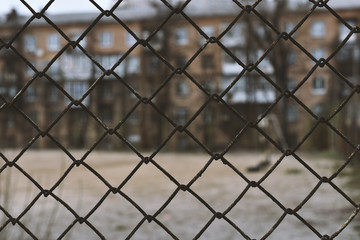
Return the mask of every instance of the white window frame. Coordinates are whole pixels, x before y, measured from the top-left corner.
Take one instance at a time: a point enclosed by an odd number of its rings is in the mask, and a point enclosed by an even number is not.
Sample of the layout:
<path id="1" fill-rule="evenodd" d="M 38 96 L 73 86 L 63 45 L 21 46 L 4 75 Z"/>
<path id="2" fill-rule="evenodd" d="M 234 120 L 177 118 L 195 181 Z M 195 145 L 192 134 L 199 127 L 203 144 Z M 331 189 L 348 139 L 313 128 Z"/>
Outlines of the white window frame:
<path id="1" fill-rule="evenodd" d="M 295 105 L 291 105 L 289 106 L 288 107 L 287 111 L 287 115 L 286 117 L 288 122 L 296 122 L 298 120 L 299 110 L 297 106 Z"/>
<path id="2" fill-rule="evenodd" d="M 15 97 L 18 92 L 16 87 L 14 86 L 10 86 L 12 87 L 9 87 L 8 91 L 8 95 L 12 98 Z"/>
<path id="3" fill-rule="evenodd" d="M 114 43 L 114 34 L 110 31 L 101 31 L 99 35 L 99 46 L 102 48 L 109 48 L 113 47 Z"/>
<path id="4" fill-rule="evenodd" d="M 296 79 L 292 78 L 288 78 L 287 85 L 288 90 L 291 91 L 297 86 L 297 82 Z"/>
<path id="5" fill-rule="evenodd" d="M 189 41 L 188 33 L 188 29 L 184 27 L 178 27 L 180 28 L 176 28 L 174 32 L 174 36 L 175 44 L 178 45 L 187 45 Z"/>
<path id="6" fill-rule="evenodd" d="M 183 79 L 176 82 L 176 95 L 178 96 L 185 97 L 183 96 L 188 96 L 190 93 L 190 88 L 189 83 L 185 80 Z"/>
<path id="7" fill-rule="evenodd" d="M 312 93 L 315 95 L 322 95 L 326 93 L 326 81 L 324 77 L 320 76 L 317 76 L 313 79 L 312 84 Z"/>
<path id="8" fill-rule="evenodd" d="M 297 52 L 295 50 L 291 50 L 287 52 L 287 61 L 289 65 L 295 65 L 297 62 Z"/>
<path id="9" fill-rule="evenodd" d="M 294 22 L 290 21 L 289 22 L 285 22 L 284 25 L 284 31 L 289 34 L 295 27 L 296 26 Z"/>
<path id="10" fill-rule="evenodd" d="M 88 82 L 82 81 L 67 81 L 65 84 L 65 89 L 70 96 L 75 100 L 80 100 L 86 92 L 88 90 L 89 86 Z M 90 97 L 88 95 L 82 102 L 83 105 L 88 106 L 89 104 Z M 68 104 L 70 103 L 70 99 L 66 98 L 65 103 Z M 72 107 L 77 107 L 73 105 Z"/>
<path id="11" fill-rule="evenodd" d="M 312 52 L 313 56 L 318 60 L 322 58 L 325 58 L 326 54 L 325 49 L 323 48 L 315 48 Z"/>
<path id="12" fill-rule="evenodd" d="M 54 33 L 51 33 L 47 35 L 47 49 L 50 51 L 58 51 L 60 48 L 60 36 L 58 34 Z"/>
<path id="13" fill-rule="evenodd" d="M 237 23 L 231 27 L 222 38 L 222 43 L 230 47 L 240 46 L 244 46 L 246 43 L 246 25 L 243 23 Z M 224 32 L 230 24 L 231 23 L 221 23 L 220 28 L 221 28 L 221 32 Z"/>
<path id="14" fill-rule="evenodd" d="M 86 36 L 78 43 L 84 48 L 88 47 L 87 46 L 87 38 Z M 81 36 L 82 33 L 78 33 L 73 36 L 73 41 L 77 41 Z M 78 49 L 80 48 L 75 48 Z"/>
<path id="15" fill-rule="evenodd" d="M 350 32 L 351 30 L 347 28 L 347 26 L 340 22 L 339 25 L 340 23 L 339 30 L 339 40 L 342 41 L 345 39 Z M 356 40 L 356 34 L 353 34 L 348 40 L 348 42 L 355 42 Z M 352 26 L 356 25 L 354 24 L 356 23 L 352 20 L 348 20 L 347 23 Z"/>
<path id="16" fill-rule="evenodd" d="M 135 45 L 137 41 L 136 38 L 132 37 L 134 36 L 128 32 L 126 32 L 125 36 L 126 40 L 125 38 L 126 45 L 130 47 L 134 45 L 134 43 Z M 137 34 L 137 32 L 135 31 L 133 31 L 136 36 Z"/>
<path id="17" fill-rule="evenodd" d="M 210 25 L 206 25 L 208 26 L 202 26 L 201 29 L 209 38 L 214 36 L 215 34 L 215 27 Z M 200 35 L 200 40 L 199 42 L 201 45 L 206 43 L 207 40 L 206 39 L 204 36 Z"/>
<path id="18" fill-rule="evenodd" d="M 175 109 L 175 116 L 177 124 L 181 125 L 185 125 L 188 120 L 189 112 L 187 108 L 183 107 L 180 107 Z"/>
<path id="19" fill-rule="evenodd" d="M 26 101 L 29 102 L 35 102 L 36 100 L 36 88 L 32 86 L 29 86 L 26 91 Z"/>
<path id="20" fill-rule="evenodd" d="M 60 63 L 59 61 L 55 61 L 50 67 L 48 71 L 50 75 L 54 80 L 58 80 L 60 76 L 61 69 L 60 67 Z"/>
<path id="21" fill-rule="evenodd" d="M 325 37 L 326 35 L 326 25 L 324 21 L 318 20 L 311 23 L 310 32 L 311 37 L 316 39 L 320 39 Z"/>
<path id="22" fill-rule="evenodd" d="M 48 88 L 49 93 L 48 98 L 49 98 L 48 100 L 53 103 L 56 103 L 58 100 L 60 96 L 58 88 L 56 86 L 52 86 Z"/>
<path id="23" fill-rule="evenodd" d="M 24 50 L 27 52 L 31 53 L 35 53 L 37 50 L 37 44 L 36 37 L 33 35 L 25 35 L 24 38 Z"/>
<path id="24" fill-rule="evenodd" d="M 132 75 L 140 73 L 140 60 L 138 56 L 129 56 L 126 58 L 127 62 L 127 74 Z"/>

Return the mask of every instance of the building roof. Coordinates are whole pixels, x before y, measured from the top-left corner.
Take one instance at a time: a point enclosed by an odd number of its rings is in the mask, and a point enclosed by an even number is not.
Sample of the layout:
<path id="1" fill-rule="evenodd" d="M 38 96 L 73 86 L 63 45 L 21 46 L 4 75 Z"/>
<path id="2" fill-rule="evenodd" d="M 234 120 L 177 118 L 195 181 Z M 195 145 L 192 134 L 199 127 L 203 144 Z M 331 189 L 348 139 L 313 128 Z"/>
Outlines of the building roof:
<path id="1" fill-rule="evenodd" d="M 329 0 L 329 2 L 327 3 L 331 8 L 338 9 L 345 9 L 360 8 L 360 1 L 358 0 Z"/>
<path id="2" fill-rule="evenodd" d="M 241 8 L 237 7 L 233 1 L 225 0 L 214 0 L 210 1 L 202 0 L 197 0 L 189 3 L 183 11 L 190 17 L 203 17 L 222 16 L 240 14 Z M 170 9 L 160 2 L 155 3 L 148 1 L 144 1 L 144 4 L 132 4 L 118 9 L 114 12 L 117 17 L 123 21 L 128 22 L 142 20 L 153 19 L 161 13 L 166 14 L 170 12 Z M 95 12 L 87 13 L 82 12 L 75 14 L 46 14 L 47 17 L 51 19 L 54 23 L 59 24 L 88 23 L 94 20 L 99 16 L 100 12 Z M 360 0 L 329 0 L 328 4 L 331 8 L 338 9 L 360 8 Z M 35 19 L 32 23 L 32 25 L 40 25 L 47 24 L 45 20 L 42 18 L 40 19 Z M 300 3 L 304 3 L 304 0 L 289 0 L 292 5 L 295 6 Z M 21 16 L 18 23 L 25 23 L 29 18 L 29 16 Z M 101 21 L 109 22 L 113 22 L 115 18 L 109 17 L 103 17 Z M 242 3 L 252 4 L 254 0 L 243 0 Z M 10 22 L 3 21 L 2 25 L 11 24 Z M 276 0 L 266 0 L 271 4 Z M 220 2 L 221 7 L 218 6 Z"/>

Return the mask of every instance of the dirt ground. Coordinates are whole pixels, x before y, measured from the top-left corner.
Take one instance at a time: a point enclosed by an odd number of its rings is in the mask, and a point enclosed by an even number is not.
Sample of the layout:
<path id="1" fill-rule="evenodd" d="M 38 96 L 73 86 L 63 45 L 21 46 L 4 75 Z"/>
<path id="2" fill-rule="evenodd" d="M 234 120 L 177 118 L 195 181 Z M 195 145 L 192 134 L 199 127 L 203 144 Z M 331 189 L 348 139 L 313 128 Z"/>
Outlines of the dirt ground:
<path id="1" fill-rule="evenodd" d="M 74 214 L 51 196 L 37 198 L 40 192 L 39 188 L 20 171 L 22 171 L 34 178 L 43 189 L 51 189 L 67 171 L 73 162 L 69 157 L 58 151 L 31 151 L 26 153 L 17 161 L 18 167 L 7 168 L 0 173 L 0 205 L 14 218 L 21 216 L 20 222 L 30 230 L 39 239 L 100 239 L 90 226 L 94 227 L 107 239 L 126 239 L 138 225 L 139 227 L 133 234 L 131 239 L 173 239 L 161 226 L 165 227 L 180 239 L 194 239 L 206 225 L 210 224 L 198 239 L 245 239 L 238 230 L 242 231 L 251 239 L 261 239 L 271 229 L 284 213 L 278 204 L 294 209 L 307 197 L 320 181 L 293 157 L 285 157 L 280 164 L 260 185 L 269 194 L 276 198 L 278 202 L 272 200 L 257 187 L 250 187 L 244 178 L 250 181 L 259 181 L 270 168 L 257 172 L 248 172 L 247 168 L 255 165 L 265 157 L 262 153 L 242 152 L 230 153 L 224 157 L 237 169 L 238 173 L 220 161 L 212 161 L 203 174 L 191 186 L 189 191 L 177 190 L 177 186 L 173 181 L 186 185 L 206 166 L 210 159 L 208 155 L 197 153 L 186 154 L 160 153 L 154 157 L 155 163 L 172 176 L 167 176 L 152 163 L 141 165 L 133 176 L 128 179 L 121 189 L 123 195 L 108 193 L 109 185 L 119 187 L 140 162 L 139 157 L 132 153 L 112 152 L 92 152 L 84 162 L 97 172 L 94 173 L 82 165 L 73 168 L 52 192 L 63 201 L 81 217 L 87 217 L 89 224 L 76 222 Z M 297 213 L 322 235 L 331 235 L 343 225 L 355 209 L 351 204 L 328 183 L 323 183 L 314 194 Z M 280 240 L 284 239 L 301 240 L 321 239 L 295 215 L 287 215 L 267 239 Z M 305 153 L 299 153 L 300 158 L 321 176 L 330 177 L 344 161 L 318 157 Z M 17 224 L 13 225 L 9 223 L 0 233 L 0 240 L 15 239 L 33 239 Z M 336 239 L 347 240 L 359 239 L 360 218 L 358 215 Z M 356 202 L 360 201 L 359 190 L 346 188 L 346 173 L 342 173 L 332 181 Z M 7 151 L 3 154 L 11 161 L 17 155 L 18 151 Z M 211 211 L 226 213 L 226 218 L 212 220 L 214 215 Z M 6 223 L 8 217 L 0 210 L 0 226 Z M 82 158 L 84 151 L 70 151 L 77 160 Z M 156 216 L 156 221 L 143 221 L 144 214 Z M 271 155 L 272 166 L 279 159 L 280 155 Z M 165 204 L 171 195 L 176 193 L 170 204 Z M 64 231 L 75 222 L 74 226 L 63 236 Z M 240 200 L 236 201 L 246 188 L 246 193 Z M 28 210 L 27 206 L 36 199 L 34 205 Z M 131 204 L 124 196 L 132 200 Z M 231 204 L 235 206 L 228 211 Z M 101 180 L 96 174 L 103 176 Z M 236 230 L 230 223 L 237 226 Z M 98 205 L 97 210 L 91 210 Z"/>

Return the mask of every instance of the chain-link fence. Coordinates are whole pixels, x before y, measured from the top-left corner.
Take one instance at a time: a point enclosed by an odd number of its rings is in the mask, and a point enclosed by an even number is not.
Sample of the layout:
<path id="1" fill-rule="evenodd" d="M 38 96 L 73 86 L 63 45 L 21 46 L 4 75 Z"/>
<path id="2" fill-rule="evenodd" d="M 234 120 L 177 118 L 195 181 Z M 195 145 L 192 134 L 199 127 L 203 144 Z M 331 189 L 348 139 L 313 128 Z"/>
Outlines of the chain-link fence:
<path id="1" fill-rule="evenodd" d="M 90 218 L 112 194 L 119 196 L 137 210 L 142 217 L 125 239 L 132 238 L 146 222 L 154 223 L 167 233 L 165 239 L 179 239 L 175 232 L 164 224 L 164 219 L 159 217 L 178 195 L 184 192 L 192 196 L 199 204 L 207 209 L 211 217 L 204 219 L 204 224 L 192 238 L 200 239 L 216 220 L 223 220 L 239 234 L 232 239 L 252 239 L 246 229 L 227 216 L 254 187 L 266 197 L 283 213 L 260 239 L 271 238 L 273 232 L 277 230 L 287 216 L 293 216 L 319 239 L 342 239 L 341 234 L 359 213 L 359 205 L 334 180 L 355 161 L 359 150 L 357 114 L 338 120 L 348 107 L 356 113 L 357 96 L 360 91 L 356 71 L 359 65 L 355 54 L 351 62 L 354 66 L 347 77 L 335 57 L 352 43 L 356 50 L 359 27 L 353 26 L 336 10 L 331 7 L 331 1 L 311 0 L 302 8 L 287 5 L 293 1 L 281 1 L 267 5 L 260 0 L 246 4 L 236 0 L 214 6 L 213 2 L 205 1 L 195 12 L 217 9 L 223 14 L 208 16 L 203 11 L 203 18 L 209 23 L 220 16 L 226 18 L 227 22 L 217 34 L 209 28 L 203 28 L 202 20 L 189 10 L 196 0 L 174 2 L 164 0 L 151 2 L 161 13 L 153 13 L 147 8 L 143 13 L 140 2 L 137 10 L 127 14 L 117 14 L 118 8 L 130 9 L 126 2 L 118 1 L 108 10 L 103 9 L 96 1 L 89 0 L 98 11 L 92 20 L 82 19 L 83 15 L 75 16 L 64 23 L 46 13 L 55 1 L 49 1 L 40 12 L 36 12 L 28 2 L 22 2 L 33 15 L 23 18 L 10 14 L 2 29 L 9 36 L 0 38 L 1 65 L 5 73 L 16 72 L 16 77 L 26 80 L 15 83 L 15 92 L 3 76 L 0 111 L 3 115 L 3 149 L 0 155 L 2 159 L 0 174 L 4 175 L 13 168 L 37 188 L 37 194 L 18 215 L 11 214 L 6 204 L 0 205 L 1 214 L 5 216 L 0 228 L 0 232 L 17 225 L 25 235 L 24 239 L 40 239 L 23 219 L 42 197 L 54 199 L 75 219 L 56 238 L 63 239 L 77 225 L 84 224 L 100 238 L 105 239 L 104 233 L 93 224 Z M 289 208 L 262 185 L 290 155 L 304 170 L 315 178 L 318 183 L 295 208 Z M 323 185 L 328 185 L 349 203 L 353 212 L 337 231 L 323 234 L 315 227 L 313 221 L 302 216 L 300 211 Z M 195 190 L 193 186 L 218 160 L 247 184 L 239 192 L 238 197 L 220 213 Z M 122 190 L 147 165 L 154 167 L 174 185 L 175 189 L 155 212 L 150 213 Z M 86 214 L 82 215 L 55 191 L 80 165 L 102 182 L 105 192 L 101 198 Z M 33 146 L 59 148 L 72 162 L 51 188 L 44 188 L 40 181 L 22 166 L 21 162 Z M 112 184 L 87 161 L 99 146 L 112 147 L 114 142 L 131 151 L 137 156 L 136 165 L 117 185 Z M 316 141 L 328 141 L 323 138 L 340 139 L 341 143 L 332 141 L 332 145 L 343 145 L 342 158 L 346 159 L 330 176 L 321 176 L 299 152 L 316 133 L 320 134 Z M 173 143 L 183 150 L 197 149 L 207 154 L 206 164 L 187 182 L 181 182 L 157 161 L 157 157 L 162 150 L 174 150 Z M 278 158 L 258 181 L 252 180 L 252 176 L 227 157 L 230 151 L 242 144 L 246 146 L 257 144 L 264 150 L 268 144 L 278 152 Z M 117 46 L 120 40 L 106 32 L 93 43 L 104 45 L 105 53 L 114 57 L 115 61 L 109 64 L 93 54 L 99 49 L 90 43 L 96 29 L 105 29 L 102 21 L 109 21 L 129 35 L 129 46 L 120 55 L 106 50 L 106 44 Z M 66 43 L 58 49 L 55 39 L 55 53 L 40 67 L 36 62 L 45 54 L 31 47 L 31 28 L 46 25 Z M 290 88 L 287 76 L 292 70 L 287 57 L 292 50 L 300 52 L 304 58 L 297 61 L 296 66 L 305 65 L 304 61 L 311 61 L 313 66 L 297 75 L 300 80 Z M 215 77 L 226 67 L 205 51 L 215 45 L 236 67 L 234 76 L 225 81 Z M 321 21 L 330 17 L 345 29 L 345 36 L 337 42 L 328 42 L 330 34 L 321 39 Z M 305 92 L 314 91 L 318 96 L 325 86 L 332 86 L 333 91 L 321 100 L 331 105 L 329 112 L 319 111 L 308 104 L 308 97 L 299 93 L 305 88 Z M 239 22 L 244 22 L 248 34 L 263 34 L 259 44 L 255 38 L 242 40 L 240 35 L 234 45 L 226 39 Z M 202 39 L 188 49 L 182 48 L 192 36 L 181 28 L 175 33 L 175 46 L 168 41 L 179 20 L 185 23 Z M 287 101 L 301 110 L 310 120 L 310 128 L 304 129 L 290 124 L 292 109 Z M 194 98 L 184 105 L 196 107 L 191 114 L 183 107 L 174 113 L 176 102 L 172 97 L 177 94 L 183 97 L 181 101 L 186 102 L 188 91 L 197 91 L 203 98 Z M 87 58 L 74 58 L 73 67 L 66 68 L 61 75 L 52 70 L 62 59 L 71 54 Z M 315 40 L 297 35 L 313 17 L 320 26 L 315 28 Z M 244 94 L 253 93 L 253 98 L 247 95 L 247 101 L 235 100 L 244 96 L 234 90 L 245 80 L 254 84 L 251 89 L 247 88 Z M 66 25 L 85 23 L 87 27 L 78 34 L 72 35 L 64 30 Z M 318 54 L 312 50 L 317 40 L 319 44 L 329 44 L 332 50 L 326 55 Z M 311 79 L 324 68 L 337 78 L 326 82 L 322 78 Z M 134 30 L 134 20 L 124 20 L 137 14 L 145 14 L 140 22 L 145 26 L 140 30 Z M 71 148 L 87 146 L 86 152 L 79 157 L 74 157 Z M 286 32 L 278 27 L 293 17 L 295 22 Z M 22 148 L 10 159 L 5 149 L 13 146 Z M 101 105 L 98 99 L 111 91 L 115 91 L 106 104 Z M 84 74 L 91 79 L 86 86 L 72 83 L 82 79 Z M 88 124 L 73 112 L 79 110 L 93 122 Z M 190 67 L 199 68 L 200 55 L 204 59 L 202 67 L 204 71 L 192 71 Z M 288 129 L 295 129 L 304 137 L 293 138 Z M 42 92 L 43 96 L 36 106 L 32 100 L 36 94 Z M 133 54 L 140 48 L 145 50 L 137 61 Z M 113 78 L 119 90 L 106 82 L 109 77 Z M 257 171 L 270 162 L 263 163 L 249 170 Z M 178 58 L 182 52 L 192 52 L 190 57 Z M 257 84 L 250 73 L 255 73 L 262 82 Z M 245 59 L 238 54 L 239 49 L 249 56 Z M 42 109 L 43 113 L 35 115 L 33 109 Z M 114 100 L 113 95 L 120 96 L 121 104 Z M 208 84 L 217 84 L 217 90 L 209 88 Z M 222 127 L 216 121 L 227 118 Z M 46 109 L 52 109 L 50 116 L 45 117 Z M 63 96 L 60 100 L 53 96 L 52 92 Z M 181 77 L 185 78 L 191 89 L 181 81 Z M 175 92 L 168 89 L 169 84 L 175 87 Z M 128 134 L 136 128 L 139 134 Z M 259 91 L 268 98 L 258 97 Z M 65 134 L 67 141 L 58 140 Z M 215 143 L 219 139 L 227 145 Z M 148 34 L 139 34 L 146 28 Z M 350 122 L 344 127 L 341 121 Z M 111 144 L 106 140 L 109 136 L 112 140 Z M 312 91 L 306 87 L 312 84 Z M 111 211 L 122 210 L 115 207 Z M 140 135 L 142 144 L 138 145 Z M 65 80 L 68 75 L 72 80 Z M 26 76 L 28 70 L 31 77 Z M 90 133 L 96 128 L 96 133 Z"/>

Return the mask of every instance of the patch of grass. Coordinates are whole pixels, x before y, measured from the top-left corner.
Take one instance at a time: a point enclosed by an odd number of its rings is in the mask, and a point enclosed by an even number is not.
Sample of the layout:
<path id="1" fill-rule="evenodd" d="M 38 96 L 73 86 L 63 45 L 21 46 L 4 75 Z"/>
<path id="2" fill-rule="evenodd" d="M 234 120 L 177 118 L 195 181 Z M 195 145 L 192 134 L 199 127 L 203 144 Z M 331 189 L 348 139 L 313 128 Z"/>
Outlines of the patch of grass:
<path id="1" fill-rule="evenodd" d="M 354 228 L 356 231 L 360 232 L 360 225 L 355 225 Z"/>
<path id="2" fill-rule="evenodd" d="M 328 158 L 338 160 L 343 159 L 343 156 L 338 152 L 334 150 L 327 150 L 325 151 L 321 151 L 316 153 L 316 156 L 323 158 Z"/>
<path id="3" fill-rule="evenodd" d="M 123 225 L 117 225 L 116 227 L 116 231 L 123 231 L 129 228 L 127 227 L 129 226 Z"/>
<path id="4" fill-rule="evenodd" d="M 297 168 L 289 168 L 285 170 L 285 173 L 290 175 L 294 175 L 299 174 L 301 173 L 301 169 Z"/>
<path id="5" fill-rule="evenodd" d="M 346 187 L 347 187 L 354 190 L 359 190 L 360 188 L 360 173 L 359 175 L 360 169 L 360 165 L 354 165 L 356 166 L 349 165 L 348 167 L 349 171 L 348 171 L 346 176 L 348 179 L 348 181 L 346 181 Z"/>

